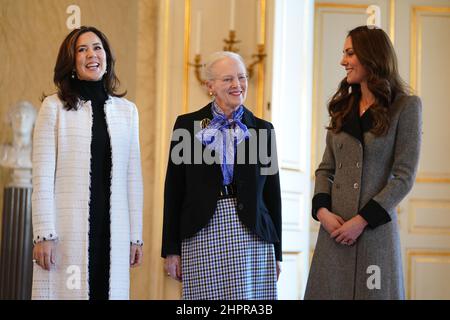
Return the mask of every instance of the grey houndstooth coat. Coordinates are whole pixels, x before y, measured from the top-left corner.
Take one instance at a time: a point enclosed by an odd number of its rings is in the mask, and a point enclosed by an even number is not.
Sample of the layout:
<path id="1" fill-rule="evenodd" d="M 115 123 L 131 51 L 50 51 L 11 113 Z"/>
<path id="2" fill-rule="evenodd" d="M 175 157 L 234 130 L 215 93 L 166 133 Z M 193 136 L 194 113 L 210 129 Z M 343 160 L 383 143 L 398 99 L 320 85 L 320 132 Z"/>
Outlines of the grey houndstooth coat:
<path id="1" fill-rule="evenodd" d="M 323 159 L 316 171 L 315 194 L 313 201 L 313 214 L 321 206 L 328 207 L 334 213 L 339 215 L 346 221 L 359 214 L 365 218 L 369 224 L 353 246 L 346 246 L 335 242 L 322 226 L 320 228 L 304 299 L 404 299 L 404 290 L 400 243 L 396 212 L 396 207 L 412 188 L 417 170 L 421 140 L 422 121 L 421 116 L 421 101 L 418 97 L 401 95 L 396 98 L 390 109 L 390 127 L 386 135 L 377 137 L 369 131 L 360 131 L 361 141 L 357 138 L 356 130 L 349 128 L 336 134 L 328 131 Z M 370 289 L 367 283 L 376 284 L 371 277 L 374 273 L 371 266 L 379 266 L 380 286 Z"/>

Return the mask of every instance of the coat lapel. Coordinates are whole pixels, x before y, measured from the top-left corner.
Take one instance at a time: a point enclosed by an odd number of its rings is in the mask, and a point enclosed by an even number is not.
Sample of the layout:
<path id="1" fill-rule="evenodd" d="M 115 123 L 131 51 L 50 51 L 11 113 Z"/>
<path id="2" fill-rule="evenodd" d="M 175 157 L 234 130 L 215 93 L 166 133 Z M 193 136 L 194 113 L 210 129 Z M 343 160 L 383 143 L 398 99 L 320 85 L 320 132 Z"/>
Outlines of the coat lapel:
<path id="1" fill-rule="evenodd" d="M 213 115 L 211 110 L 212 104 L 212 102 L 211 102 L 196 112 L 196 115 L 194 121 L 200 121 L 204 119 L 208 119 L 211 120 L 213 119 Z"/>
<path id="2" fill-rule="evenodd" d="M 244 112 L 242 121 L 249 129 L 252 128 L 256 128 L 256 121 L 255 117 L 252 112 L 245 107 L 244 108 Z"/>

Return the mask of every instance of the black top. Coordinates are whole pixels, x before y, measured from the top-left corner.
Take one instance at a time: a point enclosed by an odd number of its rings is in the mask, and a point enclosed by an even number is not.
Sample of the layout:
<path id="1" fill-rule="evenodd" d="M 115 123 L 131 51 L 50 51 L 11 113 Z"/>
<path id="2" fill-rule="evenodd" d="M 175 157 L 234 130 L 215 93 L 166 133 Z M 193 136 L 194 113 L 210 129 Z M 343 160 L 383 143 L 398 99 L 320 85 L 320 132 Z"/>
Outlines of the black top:
<path id="1" fill-rule="evenodd" d="M 90 188 L 89 221 L 89 277 L 90 299 L 108 299 L 109 285 L 110 249 L 110 199 L 111 169 L 112 165 L 110 137 L 108 131 L 104 107 L 108 96 L 104 88 L 102 81 L 78 81 L 79 89 L 80 94 L 83 100 L 90 100 L 92 108 L 92 127 L 91 154 L 90 177 L 91 175 Z"/>
<path id="2" fill-rule="evenodd" d="M 190 163 L 176 163 L 169 157 L 165 183 L 164 200 L 164 213 L 162 247 L 161 253 L 162 257 L 173 254 L 180 255 L 182 240 L 192 236 L 206 225 L 214 213 L 222 185 L 222 172 L 219 164 L 206 164 L 203 159 L 202 164 L 195 164 L 194 152 L 190 152 L 189 159 Z M 261 134 L 266 133 L 267 149 L 270 154 L 272 148 L 271 131 L 273 127 L 271 123 L 256 117 L 245 107 L 242 122 L 250 129 L 256 129 L 251 132 L 252 136 L 238 145 L 238 153 L 245 155 L 245 163 L 241 164 L 236 163 L 234 170 L 234 182 L 236 187 L 237 201 L 237 213 L 241 221 L 262 239 L 274 244 L 276 260 L 281 261 L 281 195 L 278 169 L 274 174 L 263 175 L 261 170 L 265 167 L 276 166 L 276 154 L 270 155 L 272 162 L 264 165 L 259 158 L 256 164 L 250 158 L 250 145 L 258 145 Z M 182 128 L 190 132 L 191 141 L 184 141 L 182 136 L 179 141 L 172 141 L 170 155 L 181 139 L 193 151 L 206 149 L 194 135 L 202 128 L 195 126 L 195 121 L 201 121 L 206 118 L 212 120 L 211 103 L 198 111 L 177 117 L 174 130 Z"/>
<path id="3" fill-rule="evenodd" d="M 359 103 L 360 99 L 358 95 L 354 100 L 353 106 L 348 116 L 344 121 L 342 131 L 346 132 L 351 135 L 358 139 L 364 147 L 364 133 L 370 131 L 373 125 L 373 119 L 370 107 L 361 117 L 359 114 Z"/>

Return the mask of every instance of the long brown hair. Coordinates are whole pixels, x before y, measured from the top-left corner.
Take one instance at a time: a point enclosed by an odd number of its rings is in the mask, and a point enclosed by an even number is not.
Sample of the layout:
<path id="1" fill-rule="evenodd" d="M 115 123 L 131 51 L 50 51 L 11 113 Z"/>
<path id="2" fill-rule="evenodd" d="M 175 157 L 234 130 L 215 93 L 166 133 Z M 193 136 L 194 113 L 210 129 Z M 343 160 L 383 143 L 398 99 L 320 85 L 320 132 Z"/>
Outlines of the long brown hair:
<path id="1" fill-rule="evenodd" d="M 124 93 L 118 93 L 116 92 L 120 84 L 120 82 L 115 73 L 115 58 L 107 38 L 103 33 L 94 27 L 90 26 L 82 26 L 82 27 L 75 29 L 69 33 L 61 44 L 54 70 L 54 82 L 58 90 L 57 95 L 64 103 L 64 107 L 68 110 L 77 110 L 79 99 L 79 90 L 75 83 L 76 79 L 71 78 L 75 68 L 76 48 L 76 43 L 81 34 L 88 32 L 92 32 L 96 34 L 101 41 L 106 54 L 106 60 L 107 64 L 106 71 L 102 79 L 106 93 L 111 96 L 122 97 L 126 94 L 126 90 Z"/>
<path id="2" fill-rule="evenodd" d="M 351 30 L 346 37 L 351 37 L 353 49 L 360 62 L 365 69 L 368 75 L 368 88 L 375 97 L 375 102 L 368 111 L 373 116 L 373 124 L 371 132 L 378 136 L 386 134 L 389 128 L 390 121 L 389 112 L 389 108 L 397 95 L 409 93 L 409 89 L 399 75 L 395 51 L 389 38 L 383 30 L 378 28 L 370 28 L 366 26 L 361 26 Z M 359 100 L 361 96 L 361 91 L 360 84 L 349 84 L 346 77 L 341 82 L 337 91 L 332 98 L 328 105 L 328 110 L 331 120 L 328 129 L 336 133 L 341 131 L 344 124 L 353 107 L 355 100 Z"/>

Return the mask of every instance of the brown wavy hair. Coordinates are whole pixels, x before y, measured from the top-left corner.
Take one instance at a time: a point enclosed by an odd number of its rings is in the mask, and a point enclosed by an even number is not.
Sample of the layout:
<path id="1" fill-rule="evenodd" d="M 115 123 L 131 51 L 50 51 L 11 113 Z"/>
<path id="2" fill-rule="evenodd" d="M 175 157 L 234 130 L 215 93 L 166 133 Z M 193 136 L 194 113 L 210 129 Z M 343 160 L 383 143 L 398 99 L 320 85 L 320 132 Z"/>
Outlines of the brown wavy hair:
<path id="1" fill-rule="evenodd" d="M 92 32 L 96 34 L 101 41 L 106 54 L 106 61 L 107 63 L 106 72 L 103 76 L 102 79 L 106 93 L 111 96 L 122 97 L 126 95 L 126 91 L 123 93 L 116 93 L 121 83 L 115 73 L 115 58 L 108 40 L 104 34 L 96 28 L 91 26 L 84 26 L 75 29 L 68 34 L 62 43 L 60 47 L 56 63 L 54 69 L 54 82 L 58 90 L 57 92 L 58 96 L 64 103 L 64 108 L 68 110 L 77 110 L 80 95 L 78 87 L 75 82 L 77 79 L 72 79 L 72 74 L 75 69 L 76 45 L 78 38 L 83 34 L 87 32 Z"/>
<path id="2" fill-rule="evenodd" d="M 373 125 L 370 131 L 378 136 L 386 134 L 390 124 L 389 109 L 396 96 L 400 94 L 409 94 L 410 90 L 400 76 L 398 70 L 397 58 L 392 44 L 387 34 L 382 29 L 363 26 L 351 30 L 346 37 L 351 37 L 353 49 L 360 62 L 367 72 L 368 78 L 367 82 L 368 88 L 375 97 L 375 102 L 367 112 L 370 112 L 373 119 Z M 336 133 L 340 132 L 352 109 L 355 102 L 359 101 L 361 94 L 360 84 L 348 84 L 346 76 L 341 82 L 337 91 L 333 96 L 328 105 L 328 111 L 331 118 L 330 125 L 326 128 Z"/>

